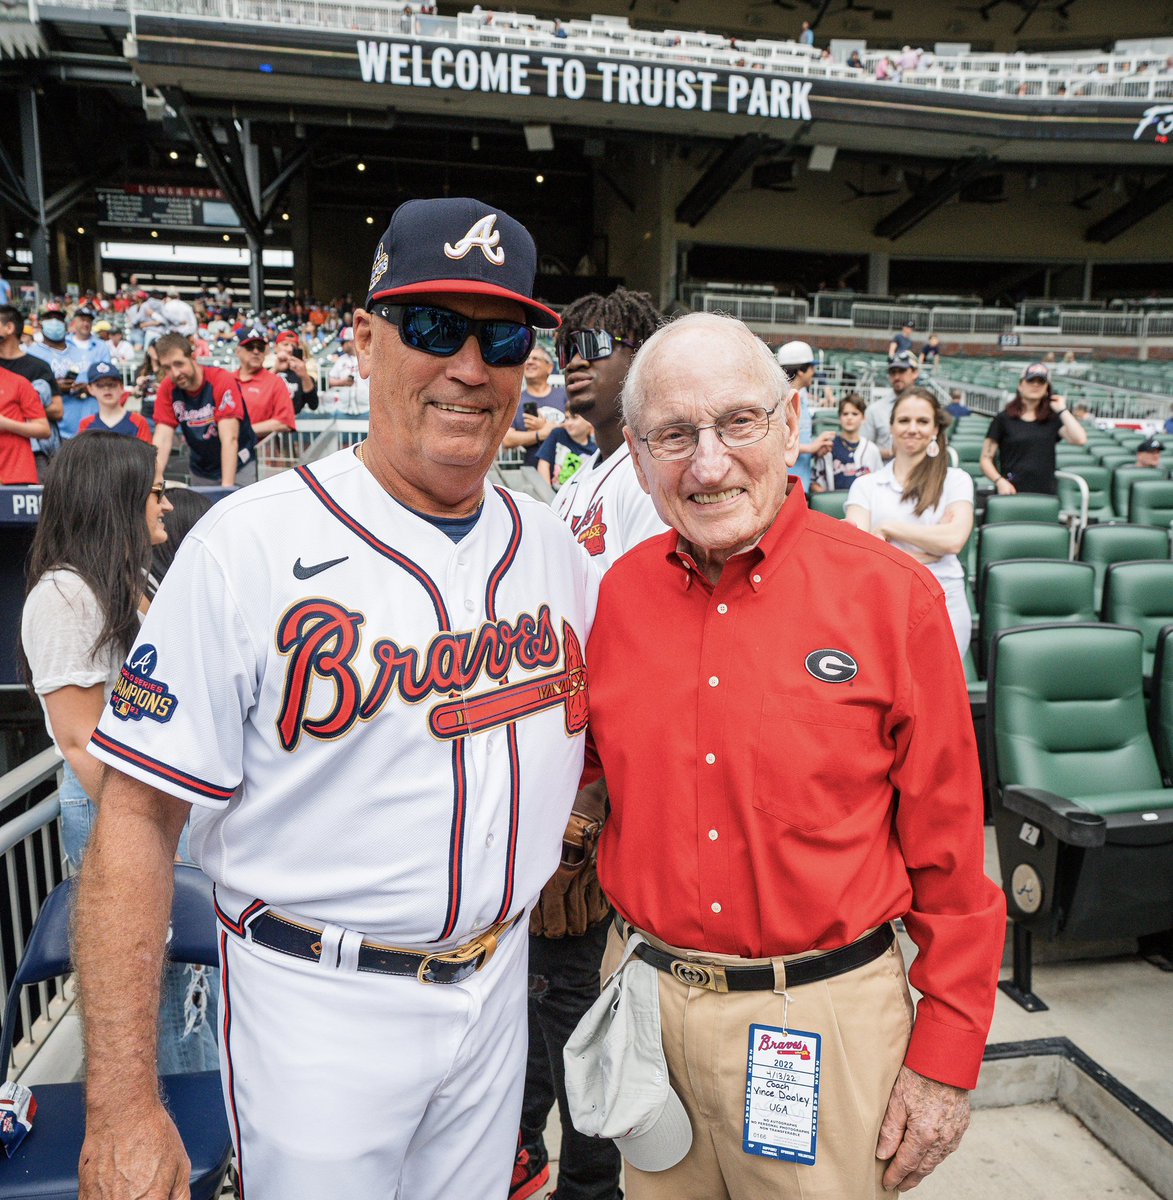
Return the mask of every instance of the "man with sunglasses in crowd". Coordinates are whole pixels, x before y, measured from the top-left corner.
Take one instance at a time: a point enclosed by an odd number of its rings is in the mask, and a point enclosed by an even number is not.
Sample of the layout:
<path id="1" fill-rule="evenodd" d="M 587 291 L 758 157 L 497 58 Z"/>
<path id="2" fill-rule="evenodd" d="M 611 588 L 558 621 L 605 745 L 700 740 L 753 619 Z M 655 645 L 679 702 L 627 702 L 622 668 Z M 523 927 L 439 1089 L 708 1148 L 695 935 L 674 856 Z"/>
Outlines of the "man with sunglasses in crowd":
<path id="1" fill-rule="evenodd" d="M 192 854 L 215 885 L 223 990 L 221 1035 L 226 1102 L 244 1194 L 255 1200 L 505 1198 L 515 1154 L 526 1052 L 526 915 L 558 863 L 560 842 L 581 773 L 587 697 L 583 655 L 598 588 L 593 566 L 545 504 L 485 483 L 515 408 L 536 327 L 556 328 L 558 315 L 532 298 L 538 254 L 526 229 L 504 213 L 473 199 L 411 200 L 397 209 L 375 252 L 365 307 L 353 315 L 359 372 L 370 384 L 370 436 L 359 446 L 266 480 L 219 503 L 190 536 L 154 601 L 123 673 L 128 696 L 152 698 L 151 709 L 130 703 L 106 713 L 90 748 L 109 768 L 78 899 L 77 963 L 85 999 L 88 1127 L 81 1163 L 81 1198 L 186 1193 L 189 1164 L 155 1082 L 153 1017 L 170 900 L 172 851 L 185 818 L 193 808 Z"/>
<path id="2" fill-rule="evenodd" d="M 715 314 L 691 314 L 659 330 L 635 356 L 623 393 L 626 437 L 638 476 L 671 531 L 631 550 L 605 576 L 590 644 L 591 737 L 610 792 L 611 812 L 599 848 L 599 877 L 618 914 L 602 968 L 613 971 L 634 932 L 634 953 L 657 969 L 659 1018 L 670 1085 L 683 1106 L 640 1104 L 638 1067 L 621 1112 L 587 1114 L 594 1129 L 613 1127 L 628 1158 L 627 1200 L 676 1200 L 681 1196 L 870 1197 L 912 1188 L 956 1146 L 968 1122 L 968 1091 L 976 1082 L 993 1008 L 1005 929 L 1003 894 L 983 873 L 982 786 L 966 691 L 942 589 L 921 564 L 841 522 L 811 511 L 792 471 L 801 443 L 796 395 L 769 349 L 743 323 Z M 918 948 L 912 979 L 922 995 L 915 1016 L 891 923 L 900 917 Z"/>
<path id="3" fill-rule="evenodd" d="M 565 836 L 563 865 L 544 890 L 530 924 L 530 1043 L 520 1141 L 509 1198 L 523 1200 L 539 1191 L 550 1175 L 543 1129 L 556 1099 L 563 1122 L 557 1192 L 559 1200 L 618 1200 L 619 1156 L 611 1142 L 581 1135 L 569 1120 L 562 1050 L 575 1025 L 599 995 L 599 969 L 611 911 L 598 886 L 593 852 L 607 803 L 603 781 L 579 792 Z M 601 572 L 630 548 L 665 528 L 637 481 L 623 433 L 621 398 L 624 380 L 635 353 L 663 319 L 648 295 L 620 287 L 607 296 L 589 294 L 566 308 L 556 344 L 568 396 L 568 411 L 594 425 L 598 449 L 560 490 L 553 505 Z"/>

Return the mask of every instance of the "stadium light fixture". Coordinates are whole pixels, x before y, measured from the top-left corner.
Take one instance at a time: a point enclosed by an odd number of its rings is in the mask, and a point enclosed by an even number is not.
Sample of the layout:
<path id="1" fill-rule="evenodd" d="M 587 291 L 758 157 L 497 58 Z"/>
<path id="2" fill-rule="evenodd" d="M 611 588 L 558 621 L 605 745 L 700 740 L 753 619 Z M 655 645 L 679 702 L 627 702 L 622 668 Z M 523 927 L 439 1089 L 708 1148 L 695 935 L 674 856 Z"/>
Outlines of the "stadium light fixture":
<path id="1" fill-rule="evenodd" d="M 543 174 L 540 173 L 535 176 L 535 180 L 537 184 L 544 184 L 545 178 Z"/>
<path id="2" fill-rule="evenodd" d="M 359 161 L 356 165 L 356 170 L 363 173 L 366 169 L 366 165 L 364 161 Z"/>
<path id="3" fill-rule="evenodd" d="M 173 161 L 177 161 L 179 158 L 179 153 L 172 149 L 169 153 L 169 158 Z"/>
<path id="4" fill-rule="evenodd" d="M 553 132 L 550 125 L 524 125 L 523 129 L 527 150 L 533 152 L 552 151 L 555 147 Z"/>

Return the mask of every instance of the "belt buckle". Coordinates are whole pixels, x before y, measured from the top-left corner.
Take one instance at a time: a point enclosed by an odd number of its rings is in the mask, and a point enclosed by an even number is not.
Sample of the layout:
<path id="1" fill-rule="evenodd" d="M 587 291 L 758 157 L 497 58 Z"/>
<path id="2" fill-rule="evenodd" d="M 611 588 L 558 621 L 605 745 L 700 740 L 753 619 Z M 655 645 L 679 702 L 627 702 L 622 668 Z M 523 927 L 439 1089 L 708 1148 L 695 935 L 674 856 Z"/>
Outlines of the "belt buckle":
<path id="1" fill-rule="evenodd" d="M 699 987 L 718 992 L 729 992 L 725 968 L 716 964 L 703 964 L 681 959 L 674 959 L 670 967 L 671 974 L 680 982 L 691 987 Z"/>
<path id="2" fill-rule="evenodd" d="M 471 941 L 450 951 L 425 955 L 417 971 L 417 979 L 423 984 L 448 984 L 461 982 L 483 967 L 494 954 L 497 944 L 497 938 L 494 927 Z M 438 979 L 434 973 L 434 964 L 441 964 L 454 969 L 450 977 Z"/>

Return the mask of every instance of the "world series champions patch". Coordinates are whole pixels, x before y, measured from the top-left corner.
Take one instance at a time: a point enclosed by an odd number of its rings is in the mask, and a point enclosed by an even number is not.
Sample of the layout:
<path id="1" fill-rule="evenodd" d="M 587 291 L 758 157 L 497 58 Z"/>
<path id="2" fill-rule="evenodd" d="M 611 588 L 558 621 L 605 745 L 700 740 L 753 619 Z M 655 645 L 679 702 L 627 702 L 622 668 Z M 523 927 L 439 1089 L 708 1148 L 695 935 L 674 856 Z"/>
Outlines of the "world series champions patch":
<path id="1" fill-rule="evenodd" d="M 170 720 L 178 705 L 178 699 L 165 682 L 154 677 L 158 657 L 156 648 L 148 643 L 133 649 L 131 656 L 122 667 L 110 698 L 110 708 L 115 717 L 124 721 L 139 721 L 144 717 L 162 723 Z"/>

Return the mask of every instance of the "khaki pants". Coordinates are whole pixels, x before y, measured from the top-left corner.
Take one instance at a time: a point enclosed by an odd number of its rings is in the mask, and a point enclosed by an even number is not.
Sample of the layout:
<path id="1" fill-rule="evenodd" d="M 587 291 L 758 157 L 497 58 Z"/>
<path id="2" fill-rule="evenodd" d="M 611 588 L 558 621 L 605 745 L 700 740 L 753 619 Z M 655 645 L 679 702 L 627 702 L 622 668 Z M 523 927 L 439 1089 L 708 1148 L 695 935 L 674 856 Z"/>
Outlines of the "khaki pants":
<path id="1" fill-rule="evenodd" d="M 895 1196 L 880 1184 L 885 1164 L 875 1159 L 875 1149 L 891 1089 L 904 1058 L 911 1030 L 913 1010 L 898 942 L 867 965 L 831 979 L 791 989 L 789 1005 L 783 995 L 786 958 L 750 961 L 724 956 L 675 951 L 682 957 L 731 965 L 775 964 L 776 990 L 723 993 L 686 985 L 665 972 L 658 972 L 663 1044 L 671 1081 L 688 1114 L 694 1132 L 691 1150 L 679 1164 L 663 1172 L 645 1172 L 624 1164 L 627 1200 L 840 1200 Z M 747 1154 L 742 1148 L 749 1025 L 755 1023 L 786 1027 L 822 1035 L 816 1164 L 800 1165 Z M 613 928 L 601 969 L 605 979 L 618 961 L 624 943 Z M 676 949 L 648 937 L 650 943 L 672 952 Z"/>

